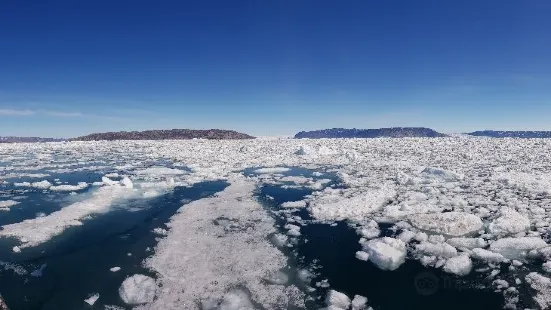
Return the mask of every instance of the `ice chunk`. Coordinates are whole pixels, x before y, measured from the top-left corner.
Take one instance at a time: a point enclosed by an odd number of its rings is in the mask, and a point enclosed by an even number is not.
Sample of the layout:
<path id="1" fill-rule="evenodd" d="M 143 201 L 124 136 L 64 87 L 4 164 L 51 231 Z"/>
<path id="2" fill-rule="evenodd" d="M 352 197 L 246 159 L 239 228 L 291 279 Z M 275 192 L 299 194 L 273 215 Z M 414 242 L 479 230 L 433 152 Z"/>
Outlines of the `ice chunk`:
<path id="1" fill-rule="evenodd" d="M 428 167 L 426 167 L 422 172 L 425 176 L 449 182 L 459 181 L 463 179 L 464 177 L 463 175 L 455 172 L 442 169 L 438 168 Z"/>
<path id="2" fill-rule="evenodd" d="M 366 297 L 359 295 L 355 295 L 351 303 L 352 309 L 353 310 L 361 310 L 365 309 L 368 300 Z"/>
<path id="3" fill-rule="evenodd" d="M 153 301 L 156 293 L 157 286 L 154 279 L 150 277 L 144 275 L 136 274 L 125 279 L 119 289 L 119 294 L 121 298 L 126 304 L 133 305 L 148 303 Z"/>
<path id="4" fill-rule="evenodd" d="M 273 272 L 265 279 L 270 283 L 279 285 L 283 285 L 287 283 L 289 279 L 288 275 L 281 271 L 275 271 L 277 272 Z"/>
<path id="5" fill-rule="evenodd" d="M 240 290 L 235 290 L 226 294 L 223 299 L 220 305 L 215 309 L 222 310 L 253 310 L 254 307 L 248 295 L 244 291 Z"/>
<path id="6" fill-rule="evenodd" d="M 372 220 L 371 221 L 364 225 L 356 231 L 363 237 L 369 239 L 375 238 L 379 236 L 380 234 L 380 230 L 377 222 L 376 222 Z"/>
<path id="7" fill-rule="evenodd" d="M 329 290 L 326 297 L 325 301 L 328 306 L 333 306 L 342 309 L 346 309 L 350 306 L 351 302 L 349 297 L 342 293 L 334 290 Z"/>
<path id="8" fill-rule="evenodd" d="M 369 258 L 369 254 L 367 252 L 361 251 L 357 251 L 355 255 L 356 258 L 360 260 L 367 261 Z"/>
<path id="9" fill-rule="evenodd" d="M 388 237 L 384 237 L 382 238 L 370 240 L 364 243 L 364 251 L 369 254 L 369 260 L 382 270 L 394 270 L 404 263 L 406 255 L 406 247 L 404 242 L 400 240 Z"/>
<path id="10" fill-rule="evenodd" d="M 21 251 L 21 250 L 18 246 L 14 246 L 12 249 L 13 252 L 16 253 L 20 253 Z"/>
<path id="11" fill-rule="evenodd" d="M 49 181 L 45 180 L 37 182 L 35 182 L 31 183 L 31 187 L 39 189 L 41 189 L 45 190 L 51 187 L 52 185 Z"/>
<path id="12" fill-rule="evenodd" d="M 301 147 L 293 154 L 301 156 L 311 155 L 315 155 L 315 150 L 310 147 L 311 146 L 304 145 L 303 146 L 299 146 Z"/>
<path id="13" fill-rule="evenodd" d="M 492 222 L 489 226 L 489 232 L 496 235 L 508 235 L 526 231 L 530 228 L 530 220 L 525 216 L 524 216 L 512 209 L 505 207 L 501 209 L 501 216 Z"/>
<path id="14" fill-rule="evenodd" d="M 306 201 L 302 200 L 300 201 L 291 201 L 282 203 L 281 207 L 282 206 L 284 208 L 302 208 L 306 207 Z"/>
<path id="15" fill-rule="evenodd" d="M 291 236 L 299 236 L 301 235 L 300 230 L 300 226 L 295 225 L 291 224 L 287 224 L 286 226 L 285 224 L 285 229 L 289 230 L 288 231 L 287 234 Z"/>
<path id="16" fill-rule="evenodd" d="M 404 230 L 403 232 L 398 235 L 398 239 L 402 240 L 403 242 L 408 243 L 414 238 L 416 234 L 413 232 L 409 230 Z"/>
<path id="17" fill-rule="evenodd" d="M 18 223 L 4 225 L 0 231 L 0 237 L 13 237 L 17 238 L 23 243 L 20 247 L 26 247 L 35 246 L 49 240 L 53 237 L 60 234 L 68 227 L 82 225 L 81 220 L 90 215 L 108 211 L 113 201 L 117 199 L 129 196 L 132 192 L 122 187 L 118 186 L 116 187 L 106 187 L 98 188 L 93 194 L 91 198 L 81 201 L 72 204 L 46 216 L 32 219 L 28 219 Z"/>
<path id="18" fill-rule="evenodd" d="M 11 200 L 7 200 L 5 201 L 0 201 L 0 210 L 7 211 L 9 211 L 9 208 L 18 204 L 20 203 L 17 201 Z"/>
<path id="19" fill-rule="evenodd" d="M 331 188 L 320 193 L 320 196 L 315 197 L 310 204 L 310 210 L 313 217 L 319 220 L 329 221 L 346 220 L 355 220 L 360 222 L 364 220 L 366 216 L 381 209 L 396 193 L 394 186 L 387 184 L 378 188 L 368 189 L 364 191 L 347 191 L 340 195 L 335 195 Z"/>
<path id="20" fill-rule="evenodd" d="M 526 257 L 528 252 L 532 250 L 536 250 L 547 246 L 545 241 L 538 237 L 522 237 L 518 238 L 503 238 L 498 240 L 494 242 L 490 245 L 490 251 L 502 254 L 505 258 L 512 259 L 522 260 Z"/>
<path id="21" fill-rule="evenodd" d="M 120 181 L 120 183 L 121 185 L 127 188 L 132 189 L 134 186 L 133 182 L 126 176 Z"/>
<path id="22" fill-rule="evenodd" d="M 93 306 L 98 299 L 99 299 L 100 295 L 97 293 L 92 293 L 88 298 L 83 301 L 91 306 Z"/>
<path id="23" fill-rule="evenodd" d="M 271 239 L 275 246 L 280 247 L 280 248 L 286 246 L 288 241 L 288 237 L 286 235 L 280 234 L 274 234 Z"/>
<path id="24" fill-rule="evenodd" d="M 165 236 L 169 233 L 168 232 L 166 229 L 159 227 L 158 228 L 154 228 L 153 231 L 155 234 Z"/>
<path id="25" fill-rule="evenodd" d="M 76 191 L 81 190 L 88 187 L 88 184 L 85 182 L 80 182 L 76 185 L 68 185 L 66 184 L 62 185 L 52 186 L 48 189 L 51 191 L 60 191 L 58 192 L 65 191 Z"/>
<path id="26" fill-rule="evenodd" d="M 110 268 L 110 271 L 113 272 L 117 272 L 121 270 L 121 268 L 119 267 L 114 267 Z"/>
<path id="27" fill-rule="evenodd" d="M 482 228 L 483 224 L 482 220 L 477 216 L 472 214 L 460 212 L 445 212 L 447 213 L 433 214 L 415 214 L 410 216 L 410 220 L 412 225 L 420 229 L 436 233 L 452 236 L 461 236 L 478 231 Z"/>
<path id="28" fill-rule="evenodd" d="M 120 183 L 116 181 L 114 181 L 110 179 L 106 176 L 105 176 L 103 177 L 102 178 L 102 182 L 106 185 L 110 186 L 117 185 Z"/>
<path id="29" fill-rule="evenodd" d="M 487 246 L 487 242 L 484 239 L 480 238 L 469 238 L 460 237 L 456 238 L 451 238 L 447 240 L 447 243 L 459 249 L 466 249 L 483 248 Z"/>
<path id="30" fill-rule="evenodd" d="M 551 176 L 547 174 L 545 175 L 540 175 L 521 172 L 514 171 L 512 172 L 495 175 L 495 179 L 508 186 L 527 191 L 536 193 L 547 194 L 551 193 Z"/>
<path id="31" fill-rule="evenodd" d="M 445 258 L 449 258 L 457 256 L 457 250 L 452 246 L 446 243 L 435 243 L 437 244 L 426 242 L 422 242 L 419 244 L 415 245 L 416 251 L 424 254 L 424 255 L 441 257 Z"/>
<path id="32" fill-rule="evenodd" d="M 270 168 L 260 168 L 255 170 L 254 172 L 258 174 L 272 174 L 286 172 L 290 170 L 290 168 L 282 167 L 274 167 Z"/>
<path id="33" fill-rule="evenodd" d="M 446 262 L 443 268 L 444 271 L 450 273 L 460 276 L 464 276 L 469 274 L 472 269 L 472 263 L 470 258 L 466 255 L 460 255 L 455 257 L 449 258 Z"/>
<path id="34" fill-rule="evenodd" d="M 186 171 L 183 170 L 164 167 L 151 167 L 144 169 L 135 171 L 135 174 L 138 175 L 159 176 L 174 175 L 179 175 L 186 174 Z"/>
<path id="35" fill-rule="evenodd" d="M 492 252 L 485 249 L 480 248 L 476 248 L 472 250 L 472 257 L 489 263 L 499 263 L 507 261 L 507 259 L 502 255 L 501 254 Z"/>
<path id="36" fill-rule="evenodd" d="M 551 279 L 543 276 L 535 272 L 533 272 L 528 274 L 525 278 L 526 282 L 530 285 L 532 289 L 536 291 L 536 295 L 533 298 L 538 305 L 539 305 L 541 309 L 547 309 L 551 308 Z"/>

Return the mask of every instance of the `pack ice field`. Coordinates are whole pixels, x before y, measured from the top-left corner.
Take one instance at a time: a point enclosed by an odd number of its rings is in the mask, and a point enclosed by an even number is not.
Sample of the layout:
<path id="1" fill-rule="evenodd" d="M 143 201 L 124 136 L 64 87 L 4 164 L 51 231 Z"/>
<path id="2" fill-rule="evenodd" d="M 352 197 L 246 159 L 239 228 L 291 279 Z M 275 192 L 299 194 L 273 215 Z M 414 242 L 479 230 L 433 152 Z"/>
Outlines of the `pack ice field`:
<path id="1" fill-rule="evenodd" d="M 0 294 L 10 309 L 411 309 L 551 309 L 551 141 L 544 139 L 500 139 L 469 137 L 448 137 L 444 138 L 291 139 L 75 142 L 0 144 Z"/>

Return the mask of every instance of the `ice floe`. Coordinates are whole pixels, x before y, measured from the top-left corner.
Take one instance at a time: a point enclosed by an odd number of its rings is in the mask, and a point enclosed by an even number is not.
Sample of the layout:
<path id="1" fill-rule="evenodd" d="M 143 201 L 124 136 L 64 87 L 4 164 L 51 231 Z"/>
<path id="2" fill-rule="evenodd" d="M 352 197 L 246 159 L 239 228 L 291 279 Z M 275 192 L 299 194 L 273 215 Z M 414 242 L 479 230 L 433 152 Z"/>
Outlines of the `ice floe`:
<path id="1" fill-rule="evenodd" d="M 498 253 L 509 259 L 525 260 L 529 254 L 530 250 L 535 250 L 543 248 L 547 246 L 547 243 L 539 237 L 522 237 L 518 238 L 505 238 L 499 239 L 489 245 L 492 252 Z"/>
<path id="2" fill-rule="evenodd" d="M 35 246 L 45 242 L 49 240 L 53 237 L 60 234 L 68 227 L 82 225 L 82 219 L 93 214 L 105 212 L 109 210 L 111 205 L 115 200 L 132 195 L 132 192 L 128 189 L 117 185 L 112 187 L 105 187 L 99 188 L 94 192 L 90 198 L 72 204 L 46 216 L 32 219 L 28 219 L 18 223 L 4 225 L 0 231 L 0 237 L 14 237 L 18 239 L 22 242 L 20 248 Z"/>
<path id="3" fill-rule="evenodd" d="M 146 260 L 146 265 L 156 272 L 159 276 L 158 280 L 163 289 L 159 291 L 155 300 L 147 308 L 178 309 L 194 309 L 203 302 L 214 307 L 230 303 L 228 299 L 243 299 L 225 295 L 237 286 L 245 287 L 250 294 L 250 299 L 266 308 L 286 308 L 292 304 L 302 304 L 300 295 L 288 294 L 290 287 L 266 283 L 265 279 L 279 271 L 287 265 L 285 256 L 267 240 L 268 236 L 275 232 L 274 222 L 261 206 L 253 197 L 255 187 L 253 182 L 240 178 L 230 180 L 230 186 L 214 197 L 202 199 L 188 204 L 181 208 L 168 224 L 171 232 L 158 243 L 153 256 Z M 231 218 L 236 227 L 229 230 L 217 222 L 221 218 Z"/>
<path id="4" fill-rule="evenodd" d="M 443 234 L 451 236 L 460 236 L 479 231 L 483 226 L 483 222 L 478 216 L 471 214 L 460 212 L 446 212 L 448 213 L 415 214 L 410 216 L 410 220 L 412 225 L 420 229 L 434 233 Z"/>
<path id="5" fill-rule="evenodd" d="M 99 299 L 100 295 L 98 293 L 94 293 L 89 296 L 89 297 L 84 300 L 84 302 L 91 306 L 93 306 L 98 299 Z"/>
<path id="6" fill-rule="evenodd" d="M 155 280 L 151 277 L 139 274 L 135 274 L 125 279 L 121 285 L 119 289 L 119 294 L 121 299 L 127 304 L 132 305 L 136 305 L 148 303 L 152 302 L 154 300 L 157 288 Z"/>
<path id="7" fill-rule="evenodd" d="M 160 277 L 163 289 L 151 306 L 172 308 L 185 307 L 193 301 L 193 307 L 207 300 L 206 295 L 213 293 L 211 304 L 216 306 L 238 304 L 231 301 L 244 300 L 270 308 L 285 308 L 292 303 L 289 289 L 264 281 L 286 265 L 285 257 L 277 248 L 296 246 L 296 240 L 304 237 L 309 222 L 299 222 L 291 214 L 299 207 L 316 221 L 327 222 L 346 221 L 361 239 L 362 251 L 347 254 L 368 260 L 384 269 L 397 268 L 406 257 L 457 275 L 467 273 L 468 260 L 506 295 L 521 287 L 525 272 L 545 270 L 551 260 L 550 234 L 551 222 L 551 140 L 481 139 L 460 136 L 434 139 L 322 139 L 318 140 L 258 139 L 248 141 L 128 141 L 1 145 L 0 160 L 9 164 L 0 168 L 0 176 L 36 177 L 44 171 L 63 173 L 79 171 L 112 172 L 102 180 L 87 180 L 96 186 L 83 196 L 93 200 L 96 192 L 111 187 L 135 193 L 140 197 L 155 197 L 177 186 L 185 186 L 206 180 L 226 180 L 251 169 L 268 169 L 254 171 L 256 175 L 237 181 L 249 184 L 240 196 L 226 193 L 189 204 L 173 217 L 166 236 L 160 235 L 158 249 L 147 263 Z M 17 247 L 45 242 L 71 224 L 78 225 L 98 207 L 103 210 L 102 200 L 98 199 L 86 212 L 74 212 L 75 203 L 42 218 L 44 222 L 5 224 L 0 236 L 19 238 L 23 243 Z M 274 222 L 252 197 L 255 185 L 268 184 L 290 188 L 314 190 L 305 200 L 288 202 L 280 205 L 290 220 L 277 231 Z M 47 179 L 52 184 L 11 179 L 1 185 L 14 188 L 14 192 L 24 192 L 30 189 L 45 190 L 70 185 Z M 236 225 L 231 227 L 211 223 L 222 215 L 236 221 Z M 286 167 L 306 168 L 316 172 L 310 175 L 293 176 L 294 170 Z M 237 257 L 252 265 L 262 267 L 254 274 L 236 261 Z M 220 286 L 214 287 L 197 275 L 202 272 L 210 279 L 221 278 Z M 228 270 L 232 268 L 242 274 L 233 279 Z M 6 191 L 2 199 L 19 200 Z M 327 287 L 329 282 L 316 279 L 320 287 Z M 276 296 L 286 296 L 285 302 L 278 304 Z M 542 283 L 538 277 L 530 276 L 532 283 Z M 223 263 L 220 270 L 215 267 L 215 261 Z M 168 160 L 170 168 L 159 164 Z M 322 175 L 333 180 L 318 180 Z M 259 228 L 260 232 L 250 231 L 250 227 Z M 191 170 L 173 169 L 185 166 Z M 190 268 L 199 265 L 197 272 Z"/>
<path id="8" fill-rule="evenodd" d="M 19 204 L 20 202 L 12 200 L 3 200 L 5 201 L 0 201 L 0 210 L 5 211 L 9 211 L 11 207 Z"/>
<path id="9" fill-rule="evenodd" d="M 364 250 L 369 256 L 369 260 L 379 268 L 385 270 L 394 270 L 404 263 L 406 256 L 406 247 L 403 241 L 397 239 L 386 237 L 382 237 L 384 238 L 370 240 L 363 243 Z"/>
<path id="10" fill-rule="evenodd" d="M 472 268 L 472 262 L 468 255 L 460 255 L 458 256 L 452 257 L 447 260 L 443 267 L 443 270 L 449 273 L 455 274 L 459 276 L 466 276 L 471 272 Z"/>

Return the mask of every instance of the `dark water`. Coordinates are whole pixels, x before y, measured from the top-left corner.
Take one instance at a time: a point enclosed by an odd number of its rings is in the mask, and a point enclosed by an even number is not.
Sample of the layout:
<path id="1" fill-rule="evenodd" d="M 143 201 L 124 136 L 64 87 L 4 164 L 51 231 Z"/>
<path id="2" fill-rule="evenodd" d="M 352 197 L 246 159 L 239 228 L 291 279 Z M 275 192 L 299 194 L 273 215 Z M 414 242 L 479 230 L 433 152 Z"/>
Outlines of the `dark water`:
<path id="1" fill-rule="evenodd" d="M 128 208 L 115 210 L 85 221 L 84 225 L 67 229 L 64 233 L 45 244 L 16 254 L 12 253 L 10 241 L 3 240 L 0 244 L 0 261 L 10 262 L 23 266 L 30 272 L 46 264 L 42 277 L 36 277 L 29 275 L 18 275 L 10 270 L 0 270 L 0 292 L 11 310 L 26 309 L 91 309 L 84 301 L 91 293 L 99 293 L 100 297 L 92 308 L 103 309 L 103 305 L 116 305 L 125 307 L 118 295 L 118 289 L 123 280 L 128 276 L 136 273 L 149 274 L 149 271 L 141 266 L 143 260 L 152 254 L 151 250 L 157 244 L 156 235 L 151 231 L 155 228 L 162 227 L 185 201 L 197 200 L 223 190 L 228 184 L 224 182 L 204 182 L 189 188 L 178 187 L 172 192 L 149 200 L 139 199 L 125 202 L 126 206 L 139 210 L 130 212 Z M 116 266 L 121 267 L 120 271 L 112 273 L 109 269 Z"/>
<path id="2" fill-rule="evenodd" d="M 488 290 L 474 288 L 483 280 L 474 272 L 466 278 L 460 278 L 444 273 L 440 269 L 426 268 L 416 261 L 408 260 L 396 271 L 382 271 L 371 263 L 355 259 L 355 252 L 361 250 L 358 234 L 343 221 L 335 225 L 312 223 L 308 221 L 312 220 L 306 210 L 297 210 L 291 215 L 297 215 L 309 223 L 301 228 L 302 235 L 290 254 L 294 257 L 294 263 L 301 267 L 315 266 L 316 277 L 313 281 L 329 280 L 330 288 L 344 293 L 351 298 L 357 294 L 368 298 L 368 305 L 376 309 L 398 310 L 411 309 L 457 310 L 462 309 L 502 309 L 504 302 L 502 295 Z M 285 189 L 277 185 L 267 185 L 260 188 L 259 196 L 268 209 L 275 211 L 281 210 L 278 206 L 283 202 L 300 200 L 313 191 L 307 188 Z M 318 301 L 311 308 L 324 306 L 323 298 L 328 289 L 317 288 Z M 286 224 L 285 217 L 278 214 L 276 218 L 282 233 L 287 232 L 282 228 Z M 273 199 L 265 199 L 265 195 L 270 195 Z M 387 235 L 392 233 L 386 230 Z"/>
<path id="3" fill-rule="evenodd" d="M 72 196 L 67 192 L 53 192 L 27 187 L 16 187 L 11 184 L 0 185 L 0 197 L 3 199 L 12 199 L 20 202 L 20 204 L 11 207 L 9 211 L 0 212 L 0 225 L 3 225 L 20 222 L 26 219 L 35 218 L 38 213 L 45 215 L 55 212 L 72 203 L 77 200 L 81 200 L 95 187 L 89 186 L 81 190 L 76 191 L 77 196 Z M 20 178 L 9 178 L 8 181 L 16 183 L 29 182 L 31 183 L 46 180 L 55 185 L 68 184 L 75 185 L 79 182 L 85 182 L 90 183 L 100 181 L 103 174 L 90 172 L 81 172 L 52 174 L 48 177 L 38 178 L 18 177 Z M 62 184 L 55 184 L 57 179 Z M 32 172 L 33 173 L 44 173 L 42 171 Z"/>

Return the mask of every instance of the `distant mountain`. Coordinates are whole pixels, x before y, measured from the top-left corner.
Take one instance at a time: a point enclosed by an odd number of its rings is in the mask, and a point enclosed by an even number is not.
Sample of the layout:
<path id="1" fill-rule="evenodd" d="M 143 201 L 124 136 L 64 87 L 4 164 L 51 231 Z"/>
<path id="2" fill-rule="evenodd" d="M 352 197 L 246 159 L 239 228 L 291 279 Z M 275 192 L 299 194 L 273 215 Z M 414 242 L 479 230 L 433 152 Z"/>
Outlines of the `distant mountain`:
<path id="1" fill-rule="evenodd" d="M 169 130 L 158 130 L 136 131 L 127 132 L 127 131 L 116 132 L 96 133 L 71 139 L 71 141 L 88 141 L 111 140 L 165 140 L 196 139 L 254 139 L 254 137 L 246 134 L 230 130 L 211 129 L 207 130 L 174 129 L 173 129 Z"/>
<path id="2" fill-rule="evenodd" d="M 0 136 L 0 143 L 25 143 L 46 142 L 59 142 L 64 141 L 67 139 L 53 138 L 30 137 L 20 137 L 8 136 L 4 137 Z"/>
<path id="3" fill-rule="evenodd" d="M 501 131 L 486 130 L 482 131 L 477 131 L 466 134 L 473 136 L 489 137 L 500 138 L 551 138 L 551 131 Z"/>
<path id="4" fill-rule="evenodd" d="M 392 128 L 368 129 L 350 129 L 338 128 L 310 131 L 301 131 L 295 135 L 295 139 L 308 138 L 314 139 L 317 138 L 368 138 L 391 137 L 399 138 L 406 137 L 445 137 L 446 135 L 437 132 L 432 129 L 419 127 L 396 127 Z"/>

